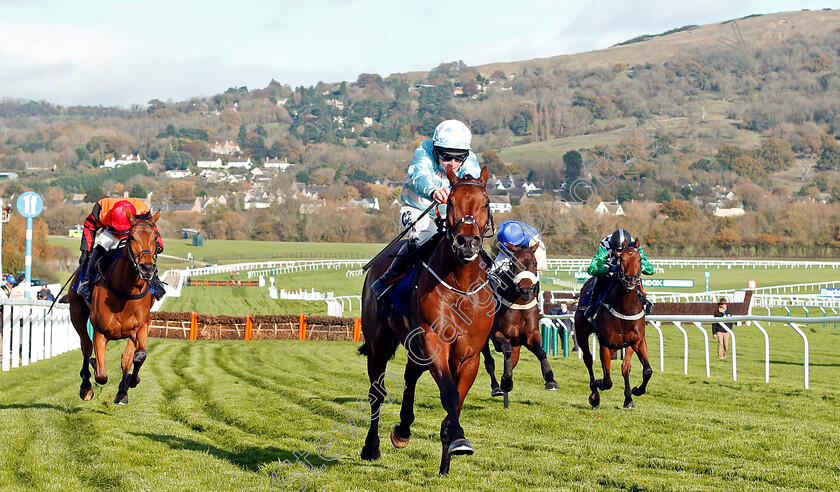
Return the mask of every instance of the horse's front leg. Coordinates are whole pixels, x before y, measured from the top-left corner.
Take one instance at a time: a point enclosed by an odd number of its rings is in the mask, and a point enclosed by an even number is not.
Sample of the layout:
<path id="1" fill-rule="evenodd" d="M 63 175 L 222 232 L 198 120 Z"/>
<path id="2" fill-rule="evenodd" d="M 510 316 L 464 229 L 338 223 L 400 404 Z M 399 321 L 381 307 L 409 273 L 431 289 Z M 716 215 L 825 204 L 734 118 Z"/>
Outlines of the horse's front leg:
<path id="1" fill-rule="evenodd" d="M 501 380 L 501 388 L 504 393 L 512 392 L 513 386 L 512 374 L 513 368 L 513 348 L 510 342 L 506 338 L 500 339 L 502 352 L 504 356 L 504 361 L 503 372 Z"/>
<path id="2" fill-rule="evenodd" d="M 630 376 L 632 357 L 633 351 L 632 347 L 627 347 L 625 351 L 625 356 L 622 362 L 622 373 L 625 383 L 625 387 L 624 396 L 625 394 L 624 408 L 635 408 L 635 405 L 632 399 L 629 376 Z"/>
<path id="3" fill-rule="evenodd" d="M 643 337 L 636 346 L 636 353 L 643 367 L 643 381 L 641 386 L 632 389 L 632 395 L 639 396 L 645 393 L 647 385 L 652 375 L 653 371 L 648 358 L 646 341 Z"/>
<path id="4" fill-rule="evenodd" d="M 105 361 L 106 356 L 107 338 L 101 332 L 94 330 L 93 346 L 95 354 L 94 375 L 94 379 L 98 384 L 103 385 L 107 383 L 108 379 Z"/>
<path id="5" fill-rule="evenodd" d="M 132 373 L 127 382 L 129 387 L 132 388 L 136 387 L 140 383 L 139 372 L 147 356 L 146 348 L 149 326 L 148 322 L 138 330 L 136 344 L 136 348 L 132 359 L 134 364 Z"/>
<path id="6" fill-rule="evenodd" d="M 547 355 L 542 347 L 542 340 L 538 337 L 533 338 L 526 347 L 540 360 L 542 374 L 545 381 L 545 390 L 559 390 L 559 386 L 556 382 L 554 378 L 553 372 L 547 359 Z"/>
<path id="7" fill-rule="evenodd" d="M 130 376 L 129 373 L 133 360 L 136 348 L 135 342 L 131 337 L 127 341 L 126 347 L 122 355 L 121 360 L 122 376 L 117 394 L 113 403 L 120 405 L 124 405 L 128 404 L 128 397 L 127 393 L 129 386 L 128 381 Z"/>
<path id="8" fill-rule="evenodd" d="M 440 471 L 440 475 L 445 475 L 449 473 L 451 455 L 470 455 L 475 452 L 471 444 L 466 438 L 464 432 L 459 422 L 459 418 L 465 397 L 473 384 L 478 370 L 479 360 L 477 354 L 459 363 L 450 379 L 453 383 L 456 409 L 451 414 L 445 403 L 443 408 L 447 408 L 448 415 L 442 423 L 441 432 L 441 438 L 443 449 Z"/>
<path id="9" fill-rule="evenodd" d="M 465 437 L 463 429 L 459 423 L 458 412 L 460 398 L 456 384 L 450 371 L 449 362 L 449 350 L 445 350 L 433 361 L 429 367 L 430 372 L 438 385 L 440 392 L 441 403 L 447 415 L 442 422 L 440 435 L 442 447 L 442 455 L 439 475 L 447 475 L 449 471 L 451 454 L 472 454 L 472 447 Z"/>
<path id="10" fill-rule="evenodd" d="M 481 352 L 484 358 L 485 368 L 490 377 L 491 383 L 491 396 L 493 397 L 502 396 L 503 394 L 495 377 L 495 362 L 490 347 L 489 338 Z"/>
<path id="11" fill-rule="evenodd" d="M 603 379 L 599 379 L 595 381 L 599 389 L 603 391 L 611 389 L 612 383 L 610 373 L 610 363 L 612 355 L 615 351 L 602 344 L 600 348 L 600 352 L 603 374 Z"/>

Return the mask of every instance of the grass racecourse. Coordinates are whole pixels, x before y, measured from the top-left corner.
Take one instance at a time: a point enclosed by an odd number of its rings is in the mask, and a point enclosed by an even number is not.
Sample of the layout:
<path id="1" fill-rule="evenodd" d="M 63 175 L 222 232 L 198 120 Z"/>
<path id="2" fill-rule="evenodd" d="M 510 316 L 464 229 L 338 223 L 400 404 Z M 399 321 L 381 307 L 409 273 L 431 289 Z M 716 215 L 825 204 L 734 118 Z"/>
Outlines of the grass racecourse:
<path id="1" fill-rule="evenodd" d="M 803 341 L 791 327 L 766 323 L 770 342 L 770 383 L 764 382 L 764 340 L 757 328 L 736 325 L 738 381 L 733 381 L 731 360 L 716 360 L 716 341 L 710 337 L 711 378 L 705 376 L 702 334 L 689 326 L 689 374 L 683 374 L 683 336 L 674 326 L 663 326 L 665 364 L 660 372 L 658 334 L 648 327 L 647 336 L 654 373 L 646 394 L 635 398 L 636 410 L 623 410 L 623 384 L 618 363 L 612 363 L 613 389 L 603 393 L 599 409 L 588 406 L 588 375 L 574 352 L 570 358 L 549 357 L 561 391 L 545 392 L 536 358 L 524 352 L 516 371 L 510 410 L 489 396 L 489 379 L 482 367 L 463 408 L 462 424 L 477 453 L 453 458 L 450 475 L 437 477 L 440 456 L 439 427 L 444 414 L 436 385 L 427 373 L 418 384 L 412 440 L 403 451 L 392 447 L 387 435 L 399 417 L 400 385 L 387 383 L 393 402 L 383 406 L 380 432 L 382 459 L 371 463 L 358 458 L 368 426 L 363 412 L 368 386 L 364 358 L 355 354 L 358 343 L 306 341 L 187 341 L 151 339 L 140 385 L 130 391 L 130 405 L 114 406 L 122 342 L 112 342 L 107 353 L 111 382 L 96 388 L 93 402 L 78 399 L 80 353 L 73 352 L 0 375 L 0 490 L 364 490 L 837 490 L 840 465 L 840 329 L 818 323 L 802 327 L 810 340 L 810 390 L 803 389 Z M 168 300 L 163 309 L 225 314 L 296 312 L 319 314 L 324 302 L 271 301 L 264 287 L 186 287 L 182 298 Z M 712 269 L 710 289 L 743 288 L 749 279 L 763 286 L 837 279 L 840 272 L 830 269 Z M 359 294 L 362 278 L 346 278 L 343 270 L 321 270 L 276 277 L 279 288 L 311 288 L 343 295 Z M 702 269 L 683 269 L 657 274 L 659 278 L 694 278 L 696 292 L 706 288 Z M 401 381 L 406 352 L 400 348 L 388 368 Z M 632 384 L 641 380 L 641 365 L 634 358 Z M 501 370 L 501 355 L 496 353 L 497 371 Z"/>
<path id="2" fill-rule="evenodd" d="M 730 361 L 713 360 L 712 377 L 706 379 L 702 361 L 702 336 L 690 333 L 689 375 L 682 374 L 682 338 L 674 327 L 665 327 L 665 372 L 659 371 L 655 330 L 647 333 L 655 370 L 647 394 L 636 398 L 636 410 L 622 410 L 621 378 L 614 363 L 612 375 L 620 383 L 602 395 L 602 405 L 594 410 L 587 405 L 588 380 L 582 360 L 550 357 L 561 391 L 545 392 L 535 357 L 524 354 L 516 370 L 509 411 L 489 395 L 489 380 L 482 368 L 461 412 L 464 428 L 477 453 L 453 458 L 451 473 L 446 477 L 436 476 L 440 457 L 439 427 L 443 414 L 436 385 L 427 373 L 419 381 L 412 441 L 403 451 L 392 447 L 387 436 L 398 416 L 402 396 L 398 384 L 387 383 L 394 402 L 383 406 L 380 432 L 382 459 L 367 463 L 358 456 L 368 426 L 355 405 L 368 391 L 364 357 L 358 356 L 353 342 L 245 341 L 196 342 L 152 339 L 140 386 L 131 390 L 129 406 L 113 405 L 121 341 L 109 344 L 110 383 L 95 387 L 95 400 L 83 403 L 78 397 L 80 355 L 75 351 L 0 376 L 0 457 L 0 490 L 250 490 L 301 489 L 324 491 L 379 490 L 837 490 L 840 423 L 838 379 L 840 330 L 811 324 L 811 390 L 802 389 L 802 341 L 790 328 L 771 326 L 771 382 L 763 382 L 763 344 L 757 329 L 737 326 L 738 382 L 732 382 Z M 406 354 L 401 348 L 388 367 L 400 382 Z M 632 382 L 640 380 L 640 366 L 634 362 Z"/>

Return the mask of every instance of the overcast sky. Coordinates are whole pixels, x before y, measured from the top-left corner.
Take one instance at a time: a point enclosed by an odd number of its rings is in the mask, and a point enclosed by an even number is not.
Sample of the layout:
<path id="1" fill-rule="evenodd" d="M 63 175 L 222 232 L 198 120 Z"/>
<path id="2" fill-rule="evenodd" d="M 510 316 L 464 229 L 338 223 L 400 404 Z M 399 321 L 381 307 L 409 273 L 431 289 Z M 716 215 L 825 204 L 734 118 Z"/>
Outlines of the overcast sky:
<path id="1" fill-rule="evenodd" d="M 754 14 L 831 7 L 831 1 L 742 0 L 698 0 L 678 3 L 673 1 L 569 0 L 502 1 L 498 0 L 423 1 L 379 0 L 244 0 L 223 2 L 211 0 L 0 0 L 0 96 L 41 100 L 64 105 L 144 105 L 153 98 L 179 100 L 219 93 L 231 87 L 264 88 L 271 79 L 293 86 L 355 80 L 360 73 L 371 72 L 386 76 L 392 73 L 429 70 L 443 62 L 462 60 L 469 65 L 571 54 L 604 48 L 642 34 L 654 34 L 688 24 L 707 24 Z"/>

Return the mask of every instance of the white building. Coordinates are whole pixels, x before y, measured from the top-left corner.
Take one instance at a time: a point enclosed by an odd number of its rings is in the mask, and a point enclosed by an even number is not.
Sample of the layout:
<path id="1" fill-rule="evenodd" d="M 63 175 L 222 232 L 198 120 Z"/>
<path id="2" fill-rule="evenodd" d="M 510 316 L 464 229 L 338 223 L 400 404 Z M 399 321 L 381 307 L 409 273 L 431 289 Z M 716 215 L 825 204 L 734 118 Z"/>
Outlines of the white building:
<path id="1" fill-rule="evenodd" d="M 614 216 L 625 215 L 623 208 L 620 203 L 616 202 L 605 202 L 601 201 L 597 207 L 596 205 L 595 211 L 596 213 L 614 215 Z"/>
<path id="2" fill-rule="evenodd" d="M 104 168 L 113 168 L 126 165 L 133 164 L 141 162 L 148 165 L 147 161 L 139 157 L 139 155 L 127 154 L 122 154 L 120 159 L 112 158 L 105 160 L 102 166 Z"/>
<path id="3" fill-rule="evenodd" d="M 503 195 L 490 195 L 489 198 L 490 202 L 489 205 L 491 213 L 503 213 L 510 212 L 512 209 L 509 196 Z"/>
<path id="4" fill-rule="evenodd" d="M 239 145 L 235 142 L 231 141 L 217 142 L 209 143 L 208 146 L 211 152 L 218 154 L 222 154 L 227 155 L 237 154 L 241 152 Z"/>
<path id="5" fill-rule="evenodd" d="M 297 165 L 295 164 L 284 161 L 277 159 L 270 159 L 264 163 L 263 167 L 268 168 L 276 168 L 281 171 L 285 171 L 291 167 Z"/>
<path id="6" fill-rule="evenodd" d="M 180 179 L 192 175 L 192 172 L 191 172 L 187 170 L 168 170 L 170 171 L 165 171 L 165 174 L 169 177 L 175 179 Z"/>
<path id="7" fill-rule="evenodd" d="M 198 168 L 207 169 L 222 169 L 223 165 L 221 158 L 216 158 L 215 160 L 203 159 L 198 160 L 196 164 Z"/>
<path id="8" fill-rule="evenodd" d="M 249 158 L 232 158 L 228 160 L 227 165 L 223 168 L 229 169 L 234 168 L 238 168 L 251 169 L 253 164 Z"/>

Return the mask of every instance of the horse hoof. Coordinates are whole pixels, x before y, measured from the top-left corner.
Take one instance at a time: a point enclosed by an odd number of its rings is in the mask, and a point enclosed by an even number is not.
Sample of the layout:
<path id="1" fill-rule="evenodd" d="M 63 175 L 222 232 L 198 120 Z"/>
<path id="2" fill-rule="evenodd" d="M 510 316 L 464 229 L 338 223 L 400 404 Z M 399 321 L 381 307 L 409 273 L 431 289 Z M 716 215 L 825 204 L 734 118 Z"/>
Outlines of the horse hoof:
<path id="1" fill-rule="evenodd" d="M 501 381 L 501 388 L 503 392 L 508 392 L 512 391 L 513 387 L 513 380 L 511 379 L 507 379 L 503 378 Z"/>
<path id="2" fill-rule="evenodd" d="M 635 407 L 635 405 L 633 401 L 631 399 L 630 401 L 625 403 L 624 406 L 624 408 L 629 409 L 634 409 Z"/>
<path id="3" fill-rule="evenodd" d="M 466 438 L 462 438 L 454 441 L 450 444 L 449 449 L 450 454 L 455 455 L 471 455 L 474 453 L 474 449 Z"/>
<path id="4" fill-rule="evenodd" d="M 85 401 L 89 401 L 94 397 L 94 392 L 91 384 L 88 380 L 86 383 L 82 383 L 79 394 L 81 399 Z"/>
<path id="5" fill-rule="evenodd" d="M 397 431 L 399 424 L 396 424 L 393 429 L 390 435 L 391 441 L 394 446 L 399 449 L 405 448 L 408 444 L 410 440 L 410 435 L 404 438 L 399 435 Z"/>
<path id="6" fill-rule="evenodd" d="M 97 377 L 94 378 L 97 384 L 102 385 L 103 385 L 107 384 L 108 378 L 107 376 L 101 378 Z"/>
<path id="7" fill-rule="evenodd" d="M 549 382 L 545 384 L 545 389 L 549 391 L 555 391 L 559 390 L 559 387 L 558 383 L 554 382 Z"/>
<path id="8" fill-rule="evenodd" d="M 598 394 L 592 393 L 589 398 L 589 402 L 592 407 L 596 407 L 599 406 L 600 402 L 600 397 Z"/>
<path id="9" fill-rule="evenodd" d="M 141 381 L 139 377 L 135 377 L 137 378 L 129 378 L 129 381 L 128 379 L 127 383 L 130 388 L 135 388 L 139 383 Z"/>
<path id="10" fill-rule="evenodd" d="M 362 460 L 371 461 L 379 460 L 381 455 L 379 447 L 373 448 L 366 445 L 363 447 L 360 455 Z"/>
<path id="11" fill-rule="evenodd" d="M 498 387 L 496 387 L 491 390 L 491 397 L 499 397 L 504 395 L 504 392 Z"/>
<path id="12" fill-rule="evenodd" d="M 128 395 L 126 394 L 122 394 L 124 395 L 117 394 L 116 399 L 115 397 L 114 403 L 118 405 L 127 405 L 128 403 Z"/>
<path id="13" fill-rule="evenodd" d="M 635 396 L 640 396 L 644 394 L 644 390 L 640 390 L 638 387 L 634 387 L 631 391 L 632 395 Z"/>

